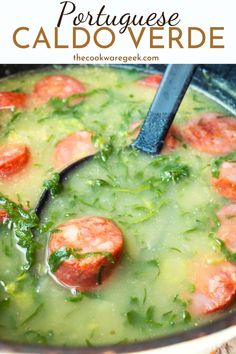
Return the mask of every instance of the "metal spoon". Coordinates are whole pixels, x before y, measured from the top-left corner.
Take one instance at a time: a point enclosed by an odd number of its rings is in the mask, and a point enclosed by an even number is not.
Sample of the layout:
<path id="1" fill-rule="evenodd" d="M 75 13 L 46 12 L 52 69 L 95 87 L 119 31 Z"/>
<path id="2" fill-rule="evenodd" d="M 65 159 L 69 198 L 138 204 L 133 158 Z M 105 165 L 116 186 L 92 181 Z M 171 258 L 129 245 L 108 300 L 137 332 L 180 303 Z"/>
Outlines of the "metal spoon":
<path id="1" fill-rule="evenodd" d="M 175 116 L 181 102 L 190 83 L 197 65 L 183 64 L 175 64 L 173 65 L 168 65 L 160 86 L 155 96 L 139 134 L 135 141 L 130 145 L 133 147 L 145 153 L 152 154 L 158 154 L 162 148 L 167 134 L 171 124 Z M 62 182 L 67 176 L 71 172 L 76 168 L 78 168 L 88 161 L 92 159 L 94 155 L 87 157 L 73 163 L 60 172 L 60 181 Z M 36 206 L 35 211 L 39 215 L 47 202 L 50 198 L 50 192 L 45 188 Z"/>

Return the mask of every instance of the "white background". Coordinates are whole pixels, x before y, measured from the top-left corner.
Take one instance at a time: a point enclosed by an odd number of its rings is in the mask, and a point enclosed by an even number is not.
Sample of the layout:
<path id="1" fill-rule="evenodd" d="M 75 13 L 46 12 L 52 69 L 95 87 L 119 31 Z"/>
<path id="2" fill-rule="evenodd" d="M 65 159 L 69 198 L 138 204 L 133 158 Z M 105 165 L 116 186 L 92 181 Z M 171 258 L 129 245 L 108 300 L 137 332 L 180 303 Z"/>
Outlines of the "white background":
<path id="1" fill-rule="evenodd" d="M 0 63 L 74 63 L 73 55 L 77 53 L 82 56 L 103 54 L 107 56 L 134 55 L 138 53 L 143 56 L 159 56 L 159 63 L 236 63 L 235 15 L 236 9 L 235 0 L 214 1 L 210 0 L 137 0 L 74 0 L 77 6 L 74 15 L 66 16 L 59 31 L 60 42 L 69 45 L 70 49 L 54 49 L 54 32 L 62 6 L 59 0 L 40 0 L 36 1 L 30 0 L 1 0 L 0 17 Z M 147 15 L 153 12 L 160 13 L 164 10 L 168 14 L 179 12 L 181 21 L 179 25 L 183 32 L 183 45 L 187 48 L 187 27 L 192 26 L 200 27 L 206 31 L 207 37 L 206 44 L 198 49 L 181 49 L 176 46 L 171 49 L 149 49 L 149 28 L 146 29 L 138 49 L 135 48 L 128 33 L 120 35 L 117 28 L 112 28 L 116 34 L 116 40 L 112 47 L 107 49 L 99 49 L 92 40 L 85 49 L 72 49 L 72 22 L 77 13 L 90 11 L 96 13 L 104 3 L 106 6 L 106 12 L 115 15 L 121 15 L 127 12 L 132 14 Z M 209 49 L 209 26 L 216 27 L 225 27 L 224 34 L 224 49 Z M 30 32 L 22 32 L 18 37 L 23 43 L 29 43 L 31 47 L 27 49 L 19 49 L 13 44 L 12 36 L 15 29 L 22 26 L 30 27 Z M 44 29 L 52 48 L 48 49 L 44 44 L 40 44 L 36 49 L 31 48 L 41 25 Z M 162 44 L 168 45 L 168 31 L 166 28 Z M 97 28 L 81 25 L 87 27 L 92 35 Z M 138 27 L 133 31 L 140 31 Z"/>

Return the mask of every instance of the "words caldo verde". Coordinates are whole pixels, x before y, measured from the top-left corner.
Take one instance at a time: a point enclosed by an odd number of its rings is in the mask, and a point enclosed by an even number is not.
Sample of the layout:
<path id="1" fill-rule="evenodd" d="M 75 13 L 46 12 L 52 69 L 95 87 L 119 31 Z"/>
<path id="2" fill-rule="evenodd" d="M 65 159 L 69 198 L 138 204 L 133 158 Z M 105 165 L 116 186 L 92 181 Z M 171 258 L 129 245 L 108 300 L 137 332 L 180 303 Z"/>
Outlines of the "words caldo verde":
<path id="1" fill-rule="evenodd" d="M 136 49 L 144 42 L 149 44 L 149 48 L 156 48 L 160 49 L 177 47 L 182 48 L 199 48 L 205 46 L 212 48 L 224 48 L 224 26 L 218 26 L 203 28 L 196 26 L 188 27 L 183 30 L 180 26 L 181 19 L 178 12 L 167 14 L 164 10 L 160 13 L 153 12 L 146 16 L 134 14 L 126 13 L 120 16 L 107 14 L 105 4 L 100 8 L 98 12 L 93 13 L 89 10 L 87 13 L 79 12 L 75 3 L 71 1 L 64 1 L 60 3 L 61 7 L 56 26 L 50 30 L 46 29 L 42 26 L 37 29 L 28 27 L 27 25 L 22 26 L 15 29 L 12 36 L 14 45 L 21 49 L 34 48 L 41 46 L 48 48 L 57 48 L 61 49 L 65 48 L 85 48 L 93 42 L 98 48 L 109 48 L 114 45 L 118 36 L 125 36 Z M 71 19 L 71 36 L 66 41 L 61 39 L 65 24 L 63 24 Z M 29 32 L 33 32 L 33 35 Z"/>

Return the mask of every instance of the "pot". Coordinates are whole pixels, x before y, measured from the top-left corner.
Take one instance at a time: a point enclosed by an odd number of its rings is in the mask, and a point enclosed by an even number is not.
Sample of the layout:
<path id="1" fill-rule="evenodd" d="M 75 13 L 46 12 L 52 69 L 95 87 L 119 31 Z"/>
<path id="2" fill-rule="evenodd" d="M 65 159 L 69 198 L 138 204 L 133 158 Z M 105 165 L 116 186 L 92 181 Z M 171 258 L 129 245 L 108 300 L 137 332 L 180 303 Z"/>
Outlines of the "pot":
<path id="1" fill-rule="evenodd" d="M 236 336 L 236 305 L 232 308 L 221 311 L 211 323 L 201 325 L 192 329 L 158 338 L 136 343 L 123 345 L 112 345 L 100 347 L 86 348 L 82 347 L 70 348 L 64 348 L 45 346 L 16 344 L 9 342 L 0 342 L 0 353 L 23 353 L 58 354 L 116 354 L 120 353 L 159 354 L 172 354 L 170 353 L 181 354 L 187 353 L 196 354 L 208 354 L 222 344 Z M 193 81 L 193 86 L 218 102 L 231 112 L 236 115 L 236 65 L 201 65 L 196 72 Z M 24 71 L 48 67 L 48 65 L 5 65 L 0 65 L 0 77 L 5 77 L 9 75 Z M 149 65 L 148 67 L 144 65 L 115 65 L 115 66 L 129 69 L 134 67 L 148 73 L 159 71 L 163 72 L 165 69 L 165 65 Z"/>

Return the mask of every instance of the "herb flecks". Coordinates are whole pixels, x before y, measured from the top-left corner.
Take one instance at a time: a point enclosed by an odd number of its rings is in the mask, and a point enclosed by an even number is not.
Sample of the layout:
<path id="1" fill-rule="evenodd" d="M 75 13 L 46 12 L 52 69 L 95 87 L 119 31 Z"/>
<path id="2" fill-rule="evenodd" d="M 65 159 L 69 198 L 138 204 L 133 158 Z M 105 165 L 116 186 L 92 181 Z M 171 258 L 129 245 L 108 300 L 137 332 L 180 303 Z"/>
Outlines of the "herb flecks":
<path id="1" fill-rule="evenodd" d="M 62 188 L 62 186 L 60 182 L 60 177 L 59 173 L 53 173 L 52 177 L 49 179 L 44 181 L 43 183 L 43 187 L 47 189 L 52 197 L 54 197 L 61 192 Z"/>
<path id="2" fill-rule="evenodd" d="M 102 277 L 103 271 L 104 271 L 106 267 L 103 265 L 101 265 L 101 267 L 99 269 L 97 277 L 97 284 L 100 285 L 102 284 Z"/>
<path id="3" fill-rule="evenodd" d="M 113 182 L 108 181 L 104 179 L 95 179 L 93 180 L 89 180 L 88 183 L 91 187 L 95 188 L 100 187 L 115 187 L 116 185 L 116 183 L 112 181 Z"/>
<path id="4" fill-rule="evenodd" d="M 219 157 L 216 160 L 215 158 L 211 164 L 211 171 L 212 175 L 214 178 L 218 178 L 220 173 L 220 168 L 222 164 L 224 161 L 231 162 L 236 162 L 236 151 L 234 151 L 226 155 Z"/>
<path id="5" fill-rule="evenodd" d="M 99 89 L 95 89 L 90 91 L 78 93 L 68 97 L 64 99 L 57 98 L 57 97 L 50 99 L 48 103 L 51 108 L 52 108 L 54 114 L 50 114 L 46 117 L 40 120 L 40 122 L 44 121 L 49 118 L 54 118 L 58 116 L 65 118 L 74 117 L 72 118 L 80 119 L 83 113 L 82 109 L 86 101 L 87 100 L 83 100 L 84 98 L 88 98 L 93 96 L 97 94 L 104 94 L 108 97 L 108 101 L 104 102 L 106 103 L 111 101 L 111 94 L 112 94 L 109 90 L 100 88 Z"/>
<path id="6" fill-rule="evenodd" d="M 41 304 L 39 304 L 35 310 L 24 320 L 22 321 L 21 326 L 22 326 L 29 322 L 38 315 L 38 313 L 42 310 L 43 306 L 42 302 Z"/>
<path id="7" fill-rule="evenodd" d="M 7 303 L 9 299 L 9 295 L 7 291 L 5 283 L 2 281 L 0 281 L 0 307 L 3 303 Z"/>
<path id="8" fill-rule="evenodd" d="M 44 332 L 33 330 L 29 330 L 25 332 L 24 331 L 23 337 L 24 335 L 24 341 L 25 341 L 28 343 L 47 344 L 52 340 L 50 339 L 54 336 L 54 332 L 51 330 Z"/>
<path id="9" fill-rule="evenodd" d="M 161 324 L 155 321 L 154 316 L 154 308 L 155 307 L 151 306 L 146 310 L 146 312 L 141 313 L 135 310 L 132 310 L 126 313 L 127 320 L 130 325 L 144 329 L 153 328 L 157 328 L 161 327 Z"/>
<path id="10" fill-rule="evenodd" d="M 97 134 L 92 137 L 92 140 L 95 146 L 99 151 L 99 152 L 96 156 L 95 154 L 95 159 L 96 159 L 104 163 L 105 162 L 109 159 L 115 150 L 114 143 L 115 137 L 113 136 L 110 137 L 108 141 L 104 141 L 106 140 L 100 135 Z"/>
<path id="11" fill-rule="evenodd" d="M 21 117 L 22 113 L 23 112 L 17 111 L 14 110 L 12 113 L 12 115 L 9 121 L 5 124 L 2 135 L 4 136 L 8 136 L 10 132 L 11 132 L 16 121 Z"/>
<path id="12" fill-rule="evenodd" d="M 184 164 L 181 163 L 181 161 L 180 156 L 164 155 L 159 155 L 158 157 L 154 159 L 151 163 L 152 166 L 157 167 L 160 169 L 160 179 L 164 182 L 178 182 L 183 179 L 190 176 L 190 169 L 188 165 Z"/>
<path id="13" fill-rule="evenodd" d="M 23 268 L 28 269 L 33 265 L 34 261 L 34 257 L 36 249 L 37 244 L 33 234 L 33 230 L 39 227 L 39 221 L 38 217 L 33 209 L 29 208 L 26 211 L 22 205 L 23 204 L 17 204 L 0 194 L 0 207 L 4 209 L 7 213 L 8 217 L 5 222 L 8 224 L 9 228 L 13 229 L 16 237 L 17 237 L 17 244 L 21 247 L 26 250 L 26 259 L 27 263 Z"/>
<path id="14" fill-rule="evenodd" d="M 69 259 L 83 259 L 91 257 L 100 256 L 105 257 L 112 263 L 114 263 L 114 258 L 111 253 L 107 252 L 91 252 L 81 253 L 81 249 L 71 248 L 60 248 L 60 249 L 54 252 L 50 255 L 48 263 L 50 268 L 51 272 L 56 272 L 56 271 L 62 262 Z"/>
<path id="15" fill-rule="evenodd" d="M 225 244 L 223 240 L 216 238 L 216 241 L 220 248 L 220 250 L 225 257 L 229 262 L 236 263 L 236 252 L 233 252 L 228 249 Z"/>

